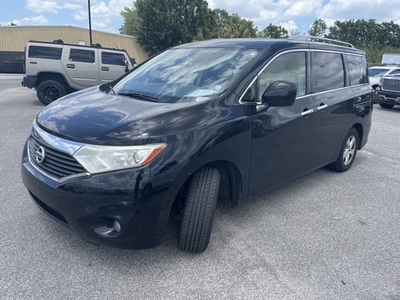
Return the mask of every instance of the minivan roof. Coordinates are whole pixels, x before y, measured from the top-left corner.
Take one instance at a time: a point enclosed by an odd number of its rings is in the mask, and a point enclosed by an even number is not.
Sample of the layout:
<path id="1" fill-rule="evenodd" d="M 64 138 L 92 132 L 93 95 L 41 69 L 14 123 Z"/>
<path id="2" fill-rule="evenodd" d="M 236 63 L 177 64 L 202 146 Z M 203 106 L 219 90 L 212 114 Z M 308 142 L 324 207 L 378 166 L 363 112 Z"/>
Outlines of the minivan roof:
<path id="1" fill-rule="evenodd" d="M 355 53 L 365 55 L 364 51 L 354 48 L 351 44 L 343 42 L 337 41 L 339 43 L 343 43 L 340 45 L 328 42 L 314 41 L 309 41 L 305 39 L 290 38 L 286 39 L 255 38 L 232 38 L 224 39 L 214 39 L 185 44 L 173 48 L 191 48 L 195 47 L 202 48 L 241 48 L 260 49 L 264 49 L 269 46 L 274 45 L 279 47 L 280 43 L 284 48 L 284 45 L 293 44 L 302 44 L 307 48 L 313 49 L 330 50 L 337 50 L 350 53 Z"/>

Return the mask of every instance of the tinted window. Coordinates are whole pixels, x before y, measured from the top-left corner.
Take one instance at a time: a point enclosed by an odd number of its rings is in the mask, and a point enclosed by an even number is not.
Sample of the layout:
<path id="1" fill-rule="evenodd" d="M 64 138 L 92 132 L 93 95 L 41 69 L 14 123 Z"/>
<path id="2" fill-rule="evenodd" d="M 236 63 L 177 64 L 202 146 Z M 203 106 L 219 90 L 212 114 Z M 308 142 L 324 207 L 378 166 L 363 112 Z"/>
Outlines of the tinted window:
<path id="1" fill-rule="evenodd" d="M 89 50 L 71 49 L 69 60 L 71 61 L 89 63 L 94 63 L 95 61 L 95 56 L 94 51 Z"/>
<path id="2" fill-rule="evenodd" d="M 107 52 L 102 52 L 102 64 L 117 65 L 124 65 L 125 57 L 123 54 Z"/>
<path id="3" fill-rule="evenodd" d="M 297 90 L 297 96 L 305 95 L 306 79 L 306 67 L 305 52 L 294 52 L 292 53 L 288 53 L 280 56 L 271 62 L 269 66 L 262 73 L 259 78 L 259 92 L 258 101 L 261 102 L 262 95 L 269 85 L 273 82 L 279 80 L 284 80 L 292 82 L 296 84 Z"/>
<path id="4" fill-rule="evenodd" d="M 49 47 L 35 46 L 30 46 L 29 49 L 28 56 L 32 58 L 41 58 L 59 60 L 61 59 L 62 48 Z"/>
<path id="5" fill-rule="evenodd" d="M 350 81 L 351 85 L 355 85 L 359 84 L 366 83 L 368 82 L 367 75 L 367 63 L 365 57 L 352 55 L 347 55 L 348 67 L 349 67 L 350 75 Z"/>
<path id="6" fill-rule="evenodd" d="M 313 80 L 312 84 L 314 92 L 323 92 L 325 91 L 339 88 L 344 87 L 344 73 L 343 62 L 341 54 L 335 53 L 314 52 L 312 64 L 312 76 Z"/>

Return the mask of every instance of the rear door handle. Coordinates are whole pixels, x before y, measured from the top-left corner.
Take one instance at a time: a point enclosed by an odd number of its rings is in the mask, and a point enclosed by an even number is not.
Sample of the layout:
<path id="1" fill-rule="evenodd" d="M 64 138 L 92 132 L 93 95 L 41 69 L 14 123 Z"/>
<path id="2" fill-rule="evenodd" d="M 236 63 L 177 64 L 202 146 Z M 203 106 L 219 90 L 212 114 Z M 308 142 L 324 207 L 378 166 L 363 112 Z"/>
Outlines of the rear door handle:
<path id="1" fill-rule="evenodd" d="M 104 71 L 109 71 L 109 68 L 107 67 L 102 67 L 101 70 Z"/>
<path id="2" fill-rule="evenodd" d="M 67 68 L 75 68 L 75 65 L 73 64 L 67 64 Z"/>
<path id="3" fill-rule="evenodd" d="M 326 104 L 321 103 L 321 104 L 318 108 L 317 106 L 317 111 L 321 111 L 328 107 L 328 105 Z"/>

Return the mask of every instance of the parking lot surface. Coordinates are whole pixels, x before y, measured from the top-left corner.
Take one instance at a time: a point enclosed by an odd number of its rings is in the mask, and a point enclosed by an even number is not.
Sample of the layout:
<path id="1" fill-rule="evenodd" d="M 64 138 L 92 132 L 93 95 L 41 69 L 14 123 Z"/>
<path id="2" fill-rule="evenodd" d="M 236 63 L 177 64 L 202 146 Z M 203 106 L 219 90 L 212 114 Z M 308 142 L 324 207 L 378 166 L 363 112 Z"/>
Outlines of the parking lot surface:
<path id="1" fill-rule="evenodd" d="M 368 144 L 358 153 L 355 163 L 347 173 L 336 173 L 322 168 L 252 199 L 240 207 L 232 207 L 227 203 L 218 203 L 210 245 L 204 253 L 195 255 L 181 251 L 177 246 L 178 226 L 171 221 L 169 233 L 160 247 L 144 250 L 125 250 L 93 245 L 83 240 L 68 228 L 51 219 L 40 211 L 30 198 L 20 179 L 20 164 L 22 149 L 35 115 L 44 107 L 37 99 L 35 91 L 20 86 L 22 75 L 0 74 L 0 123 L 1 127 L 0 162 L 0 299 L 308 299 L 400 299 L 400 107 L 385 111 L 375 104 L 373 115 L 373 123 Z"/>

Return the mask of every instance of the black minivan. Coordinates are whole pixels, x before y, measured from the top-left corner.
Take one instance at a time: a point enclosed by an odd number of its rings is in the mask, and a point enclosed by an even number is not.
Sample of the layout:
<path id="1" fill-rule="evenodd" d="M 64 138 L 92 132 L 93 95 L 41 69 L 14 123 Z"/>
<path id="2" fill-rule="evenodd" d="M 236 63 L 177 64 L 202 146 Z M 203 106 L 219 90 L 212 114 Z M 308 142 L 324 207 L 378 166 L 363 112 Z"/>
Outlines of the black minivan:
<path id="1" fill-rule="evenodd" d="M 267 190 L 325 165 L 338 172 L 349 170 L 358 152 L 367 142 L 371 124 L 372 102 L 365 53 L 348 43 L 313 37 L 300 36 L 287 39 L 218 39 L 177 46 L 161 53 L 139 65 L 132 71 L 114 82 L 80 91 L 61 98 L 44 108 L 35 119 L 23 152 L 22 179 L 35 203 L 47 213 L 69 226 L 84 238 L 95 243 L 128 248 L 145 248 L 155 246 L 161 242 L 170 214 L 181 217 L 178 246 L 190 252 L 203 252 L 209 244 L 216 202 L 221 197 L 229 198 L 235 206 Z"/>

